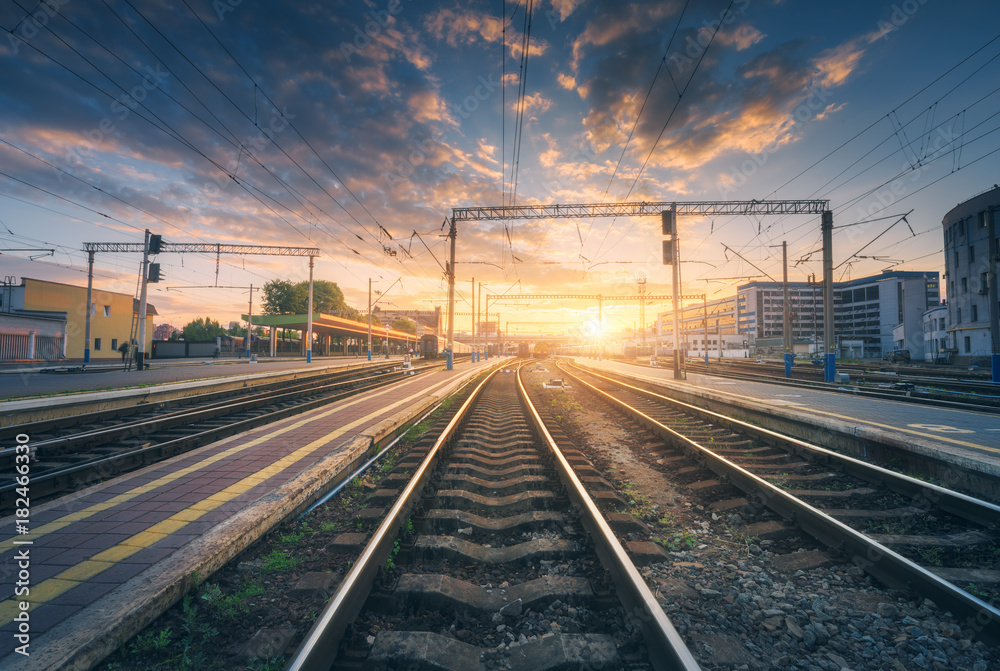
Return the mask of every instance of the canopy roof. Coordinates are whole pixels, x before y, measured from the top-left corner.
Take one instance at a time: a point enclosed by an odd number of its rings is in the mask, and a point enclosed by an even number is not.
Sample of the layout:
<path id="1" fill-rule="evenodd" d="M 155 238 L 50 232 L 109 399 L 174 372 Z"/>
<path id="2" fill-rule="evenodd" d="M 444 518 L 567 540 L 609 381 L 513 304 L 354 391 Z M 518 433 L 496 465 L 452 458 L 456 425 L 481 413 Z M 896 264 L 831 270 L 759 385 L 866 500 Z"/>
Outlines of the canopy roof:
<path id="1" fill-rule="evenodd" d="M 319 334 L 343 337 L 368 337 L 368 327 L 367 322 L 360 322 L 315 312 L 312 319 L 313 332 Z M 272 326 L 290 329 L 305 331 L 308 327 L 306 314 L 297 315 L 286 314 L 282 315 L 253 315 L 252 322 L 254 326 Z M 416 340 L 417 336 L 408 332 L 390 329 L 379 324 L 373 323 L 371 332 L 373 337 L 383 338 L 387 336 L 390 341 L 398 341 L 403 342 Z M 244 314 L 240 316 L 245 322 L 248 316 Z"/>

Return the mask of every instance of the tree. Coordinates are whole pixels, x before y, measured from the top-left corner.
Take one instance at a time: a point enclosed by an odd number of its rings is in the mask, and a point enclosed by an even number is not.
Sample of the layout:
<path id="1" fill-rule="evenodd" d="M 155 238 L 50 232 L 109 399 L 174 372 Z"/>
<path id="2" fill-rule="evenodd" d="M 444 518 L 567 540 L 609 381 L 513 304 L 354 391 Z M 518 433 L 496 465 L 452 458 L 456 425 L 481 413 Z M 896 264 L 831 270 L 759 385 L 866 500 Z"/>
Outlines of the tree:
<path id="1" fill-rule="evenodd" d="M 218 321 L 207 317 L 204 319 L 199 318 L 190 322 L 183 327 L 182 334 L 185 341 L 201 341 L 212 340 L 216 337 L 225 334 L 225 330 Z"/>
<path id="2" fill-rule="evenodd" d="M 287 280 L 274 280 L 264 284 L 263 311 L 265 315 L 291 314 L 295 314 L 295 285 Z"/>
<path id="3" fill-rule="evenodd" d="M 391 329 L 406 332 L 416 335 L 416 325 L 408 319 L 401 318 L 394 320 L 391 324 Z"/>
<path id="4" fill-rule="evenodd" d="M 274 280 L 264 284 L 263 312 L 267 315 L 286 314 L 305 314 L 308 310 L 308 281 L 293 284 L 290 280 Z M 320 313 L 335 314 L 353 310 L 346 305 L 343 293 L 337 283 L 325 280 L 313 280 L 313 310 Z"/>

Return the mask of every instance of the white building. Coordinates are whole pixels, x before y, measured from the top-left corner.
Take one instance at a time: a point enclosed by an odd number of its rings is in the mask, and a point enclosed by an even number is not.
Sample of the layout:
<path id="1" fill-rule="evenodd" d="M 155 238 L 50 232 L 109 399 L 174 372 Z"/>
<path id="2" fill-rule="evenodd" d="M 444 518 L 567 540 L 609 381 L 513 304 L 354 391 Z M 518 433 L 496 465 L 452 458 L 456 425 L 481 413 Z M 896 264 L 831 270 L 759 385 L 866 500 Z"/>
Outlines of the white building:
<path id="1" fill-rule="evenodd" d="M 947 362 L 948 358 L 946 350 L 950 348 L 947 330 L 947 317 L 948 309 L 946 305 L 941 305 L 923 313 L 922 318 L 924 341 L 924 360 L 928 362 Z"/>
<path id="2" fill-rule="evenodd" d="M 922 314 L 941 303 L 938 272 L 887 271 L 882 274 L 834 284 L 834 310 L 836 345 L 841 356 L 856 358 L 880 358 L 894 349 L 908 349 L 913 360 L 925 357 Z M 763 342 L 778 341 L 783 337 L 784 288 L 779 282 L 752 282 L 738 287 L 736 296 L 714 301 L 707 306 L 707 320 L 701 315 L 705 308 L 695 303 L 685 308 L 681 326 L 688 351 L 702 349 L 692 342 L 702 337 L 706 320 L 709 338 L 728 335 L 739 336 L 740 347 L 761 347 Z M 789 282 L 789 292 L 792 334 L 797 351 L 814 351 L 823 346 L 824 303 L 821 283 Z M 672 347 L 671 312 L 658 314 L 662 346 Z M 894 342 L 894 332 L 898 330 L 900 343 Z M 735 337 L 730 346 L 737 345 Z"/>

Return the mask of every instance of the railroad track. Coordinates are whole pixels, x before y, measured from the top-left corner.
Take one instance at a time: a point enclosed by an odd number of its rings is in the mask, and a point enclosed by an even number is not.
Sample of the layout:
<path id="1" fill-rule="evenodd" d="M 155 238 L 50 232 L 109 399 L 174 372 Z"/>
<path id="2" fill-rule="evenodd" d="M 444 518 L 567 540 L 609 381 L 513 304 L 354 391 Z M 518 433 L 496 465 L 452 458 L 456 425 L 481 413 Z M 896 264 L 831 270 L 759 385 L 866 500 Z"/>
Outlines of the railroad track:
<path id="1" fill-rule="evenodd" d="M 236 390 L 217 391 L 154 404 L 137 405 L 127 409 L 106 410 L 6 427 L 0 433 L 0 443 L 12 446 L 0 450 L 0 511 L 9 512 L 16 498 L 14 453 L 17 434 L 29 435 L 33 463 L 31 469 L 32 498 L 38 500 L 165 459 L 216 440 L 403 379 L 404 374 L 389 364 L 321 375 Z M 412 368 L 422 372 L 441 364 Z"/>
<path id="2" fill-rule="evenodd" d="M 990 412 L 1000 412 L 1000 385 L 978 380 L 915 376 L 891 372 L 871 371 L 856 369 L 837 369 L 849 375 L 850 379 L 848 383 L 825 383 L 822 372 L 798 367 L 792 368 L 792 378 L 785 378 L 782 366 L 768 364 L 752 365 L 717 363 L 706 366 L 700 362 L 687 362 L 686 369 L 691 372 L 733 379 L 760 381 L 849 393 L 877 398 L 886 398 L 903 401 Z"/>
<path id="3" fill-rule="evenodd" d="M 720 492 L 713 506 L 722 514 L 732 510 L 755 516 L 766 508 L 826 546 L 833 555 L 856 564 L 888 587 L 929 598 L 955 615 L 984 640 L 1000 641 L 1000 550 L 1000 507 L 839 454 L 824 448 L 680 402 L 603 375 L 563 366 L 564 379 L 594 394 L 665 441 L 664 449 L 655 456 L 659 465 L 685 475 L 687 487 L 705 494 Z M 727 493 L 733 486 L 743 493 L 739 498 Z M 958 585 L 977 591 L 977 597 Z"/>
<path id="4" fill-rule="evenodd" d="M 524 388 L 512 368 L 492 374 L 470 396 L 426 451 L 399 464 L 400 494 L 384 492 L 391 507 L 300 647 L 288 669 L 419 668 L 467 669 L 498 668 L 542 670 L 559 668 L 696 669 L 697 665 L 573 470 L 583 459 L 562 453 L 525 395 Z"/>

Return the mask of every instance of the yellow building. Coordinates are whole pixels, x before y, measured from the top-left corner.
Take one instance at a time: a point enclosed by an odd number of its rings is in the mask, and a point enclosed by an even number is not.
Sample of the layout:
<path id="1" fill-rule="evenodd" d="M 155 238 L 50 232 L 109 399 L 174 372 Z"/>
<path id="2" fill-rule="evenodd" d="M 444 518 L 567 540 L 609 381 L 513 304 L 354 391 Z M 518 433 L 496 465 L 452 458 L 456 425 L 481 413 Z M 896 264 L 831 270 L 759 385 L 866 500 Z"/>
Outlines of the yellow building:
<path id="1" fill-rule="evenodd" d="M 86 287 L 22 277 L 20 286 L 4 285 L 0 297 L 0 360 L 55 360 L 82 361 L 84 357 L 86 318 Z M 127 294 L 104 291 L 93 288 L 91 305 L 91 362 L 122 359 L 118 347 L 129 340 L 134 318 L 139 309 L 138 300 Z M 158 314 L 152 304 L 147 304 L 145 339 L 145 352 L 151 351 L 154 316 Z"/>

